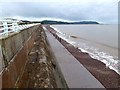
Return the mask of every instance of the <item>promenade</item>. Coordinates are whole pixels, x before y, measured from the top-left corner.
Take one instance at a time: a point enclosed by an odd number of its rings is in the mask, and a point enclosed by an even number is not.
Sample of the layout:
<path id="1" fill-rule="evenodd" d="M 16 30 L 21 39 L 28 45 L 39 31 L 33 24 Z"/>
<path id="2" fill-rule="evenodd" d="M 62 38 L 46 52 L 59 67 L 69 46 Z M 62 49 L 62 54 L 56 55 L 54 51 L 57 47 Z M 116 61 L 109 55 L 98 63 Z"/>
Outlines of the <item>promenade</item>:
<path id="1" fill-rule="evenodd" d="M 54 38 L 56 37 L 52 36 L 52 35 L 46 28 L 45 32 L 47 36 L 48 41 L 50 45 L 56 59 L 56 63 L 58 63 L 60 69 L 69 88 L 104 88 L 104 87 L 90 72 L 80 63 L 76 60 L 72 54 L 68 52 L 64 46 L 56 39 Z"/>
<path id="2" fill-rule="evenodd" d="M 8 36 L 7 34 L 5 38 L 1 38 L 0 43 L 1 47 L 0 45 L 1 52 L 0 50 L 0 55 L 1 61 L 0 59 L 1 64 L 0 83 L 0 88 L 63 88 L 67 90 L 67 89 L 74 88 L 92 88 L 97 89 L 102 88 L 100 89 L 105 90 L 105 86 L 93 75 L 91 73 L 83 64 L 79 62 L 76 58 L 70 51 L 65 48 L 68 47 L 63 45 L 64 41 L 56 35 L 53 33 L 57 32 L 51 33 L 49 28 L 45 25 L 37 24 L 30 27 L 23 29 L 18 32 L 14 32 Z M 69 46 L 71 44 L 65 44 Z"/>

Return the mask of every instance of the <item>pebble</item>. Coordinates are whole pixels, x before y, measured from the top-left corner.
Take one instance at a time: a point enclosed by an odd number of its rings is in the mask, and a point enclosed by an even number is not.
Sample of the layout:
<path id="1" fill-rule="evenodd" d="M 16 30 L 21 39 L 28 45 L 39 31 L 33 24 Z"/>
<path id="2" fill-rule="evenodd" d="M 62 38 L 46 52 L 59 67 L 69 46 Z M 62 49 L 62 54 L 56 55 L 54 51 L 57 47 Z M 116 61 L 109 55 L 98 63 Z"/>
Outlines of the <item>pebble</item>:
<path id="1" fill-rule="evenodd" d="M 44 88 L 48 88 L 47 84 L 46 86 L 45 84 Z"/>
<path id="2" fill-rule="evenodd" d="M 35 88 L 37 85 L 37 83 L 35 83 L 34 86 Z"/>
<path id="3" fill-rule="evenodd" d="M 40 76 L 41 75 L 37 75 L 38 79 Z"/>

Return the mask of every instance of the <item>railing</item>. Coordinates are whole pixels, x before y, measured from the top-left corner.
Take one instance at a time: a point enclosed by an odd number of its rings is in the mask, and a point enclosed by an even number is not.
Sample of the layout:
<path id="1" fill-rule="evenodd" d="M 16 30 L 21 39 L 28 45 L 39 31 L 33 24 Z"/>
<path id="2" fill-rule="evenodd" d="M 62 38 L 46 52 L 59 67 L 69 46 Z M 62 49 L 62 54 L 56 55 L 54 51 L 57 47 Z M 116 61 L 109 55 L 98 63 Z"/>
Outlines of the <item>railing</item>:
<path id="1" fill-rule="evenodd" d="M 38 25 L 36 24 L 30 24 L 18 25 L 18 21 L 8 20 L 0 20 L 0 36 L 5 35 L 9 35 L 10 33 L 19 32 L 19 31 L 24 29 L 27 28 L 31 27 L 35 25 Z"/>
<path id="2" fill-rule="evenodd" d="M 34 24 L 18 25 L 18 22 L 16 21 L 1 20 L 0 23 L 0 74 L 1 76 L 1 72 L 5 69 L 4 68 L 8 66 L 8 64 L 16 54 L 25 44 L 25 42 L 27 42 L 26 40 L 30 39 L 29 38 L 33 33 L 34 32 L 37 30 L 40 24 L 41 23 Z M 33 38 L 32 40 L 34 40 Z M 33 27 L 34 26 L 36 27 Z M 28 47 L 29 49 L 29 46 Z"/>

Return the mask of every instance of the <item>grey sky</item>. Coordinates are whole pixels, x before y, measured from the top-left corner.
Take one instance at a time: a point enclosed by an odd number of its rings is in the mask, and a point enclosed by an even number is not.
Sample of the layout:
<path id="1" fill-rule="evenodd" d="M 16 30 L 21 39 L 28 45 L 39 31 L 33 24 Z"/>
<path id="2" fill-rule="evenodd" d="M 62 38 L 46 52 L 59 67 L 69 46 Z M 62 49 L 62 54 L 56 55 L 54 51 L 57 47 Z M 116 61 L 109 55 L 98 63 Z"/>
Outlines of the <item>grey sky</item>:
<path id="1" fill-rule="evenodd" d="M 1 18 L 5 17 L 9 17 L 21 19 L 32 20 L 36 20 L 51 19 L 64 20 L 73 21 L 90 20 L 95 20 L 101 22 L 110 24 L 115 23 L 117 23 L 118 15 L 118 1 L 120 0 L 60 0 L 62 1 L 54 0 L 50 0 L 38 1 L 34 0 L 30 1 L 27 0 L 26 2 L 19 2 L 14 0 L 14 2 L 13 2 L 10 0 L 7 1 L 9 2 L 0 2 L 0 16 Z M 35 2 L 32 2 L 33 1 Z"/>

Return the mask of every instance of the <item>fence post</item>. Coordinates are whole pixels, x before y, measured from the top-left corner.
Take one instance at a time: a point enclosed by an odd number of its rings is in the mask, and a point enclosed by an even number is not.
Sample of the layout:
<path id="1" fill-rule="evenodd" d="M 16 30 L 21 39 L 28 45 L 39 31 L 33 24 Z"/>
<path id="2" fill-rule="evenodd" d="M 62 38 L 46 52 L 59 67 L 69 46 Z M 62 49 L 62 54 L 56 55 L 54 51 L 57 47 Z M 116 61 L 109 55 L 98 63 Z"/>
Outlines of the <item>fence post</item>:
<path id="1" fill-rule="evenodd" d="M 18 26 L 17 22 L 12 22 L 12 27 L 13 31 L 18 32 Z"/>
<path id="2" fill-rule="evenodd" d="M 1 22 L 3 23 L 4 33 L 4 34 L 8 35 L 8 26 L 7 22 L 3 21 L 5 22 Z"/>

